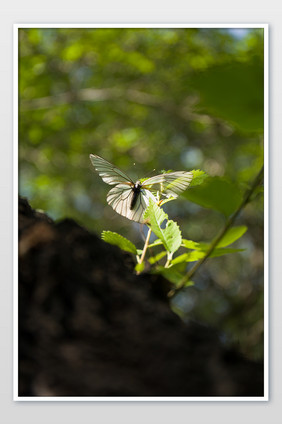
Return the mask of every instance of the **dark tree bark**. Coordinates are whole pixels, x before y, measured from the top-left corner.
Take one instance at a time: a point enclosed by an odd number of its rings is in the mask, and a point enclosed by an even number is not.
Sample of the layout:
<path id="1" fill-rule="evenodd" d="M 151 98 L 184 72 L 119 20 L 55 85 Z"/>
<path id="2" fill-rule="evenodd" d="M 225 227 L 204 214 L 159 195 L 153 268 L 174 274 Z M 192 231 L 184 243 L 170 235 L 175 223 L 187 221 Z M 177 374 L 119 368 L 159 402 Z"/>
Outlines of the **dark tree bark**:
<path id="1" fill-rule="evenodd" d="M 20 197 L 19 206 L 19 396 L 263 396 L 263 365 L 251 362 L 221 345 L 216 330 L 195 323 L 185 324 L 170 309 L 166 294 L 169 288 L 168 283 L 159 277 L 148 275 L 136 276 L 133 272 L 133 263 L 128 255 L 105 243 L 72 220 L 67 219 L 56 224 L 44 214 L 32 210 L 27 201 Z"/>

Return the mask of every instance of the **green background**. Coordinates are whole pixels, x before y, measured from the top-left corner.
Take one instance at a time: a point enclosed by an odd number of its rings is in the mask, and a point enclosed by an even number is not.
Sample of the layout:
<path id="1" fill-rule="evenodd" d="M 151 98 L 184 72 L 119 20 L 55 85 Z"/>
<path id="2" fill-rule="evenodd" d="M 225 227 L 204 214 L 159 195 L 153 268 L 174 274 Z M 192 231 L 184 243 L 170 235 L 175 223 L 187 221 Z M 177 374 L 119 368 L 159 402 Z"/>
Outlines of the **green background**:
<path id="1" fill-rule="evenodd" d="M 183 237 L 197 241 L 209 241 L 215 237 L 240 202 L 244 191 L 248 188 L 263 164 L 263 59 L 263 29 L 181 29 L 177 28 L 79 29 L 19 29 L 19 180 L 20 194 L 27 197 L 34 208 L 44 209 L 56 221 L 69 216 L 99 235 L 104 230 L 116 231 L 142 246 L 140 226 L 116 214 L 106 203 L 106 195 L 109 188 L 91 168 L 89 153 L 98 154 L 121 168 L 133 179 L 167 170 L 182 170 L 203 169 L 211 178 L 199 186 L 192 187 L 177 200 L 166 205 L 165 210 L 180 226 Z M 237 225 L 248 225 L 248 232 L 231 247 L 244 248 L 244 252 L 211 259 L 201 268 L 194 278 L 195 286 L 188 288 L 174 299 L 172 307 L 186 320 L 198 320 L 208 325 L 217 327 L 225 343 L 235 343 L 244 355 L 254 359 L 262 358 L 263 351 L 263 198 L 261 190 L 257 190 L 252 201 L 239 216 Z"/>

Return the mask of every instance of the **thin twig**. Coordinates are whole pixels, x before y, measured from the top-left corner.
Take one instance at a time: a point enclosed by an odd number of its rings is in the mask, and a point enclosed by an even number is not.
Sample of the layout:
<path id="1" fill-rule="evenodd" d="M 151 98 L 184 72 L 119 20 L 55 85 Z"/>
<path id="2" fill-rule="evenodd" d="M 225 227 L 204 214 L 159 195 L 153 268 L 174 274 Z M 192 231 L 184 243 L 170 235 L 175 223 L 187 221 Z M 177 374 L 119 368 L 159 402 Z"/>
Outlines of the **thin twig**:
<path id="1" fill-rule="evenodd" d="M 247 190 L 243 199 L 234 214 L 229 217 L 225 225 L 218 235 L 216 239 L 212 242 L 204 257 L 197 262 L 187 273 L 176 288 L 172 289 L 168 294 L 169 298 L 173 296 L 180 290 L 185 286 L 186 282 L 188 282 L 196 272 L 199 268 L 207 259 L 211 254 L 228 230 L 233 224 L 239 214 L 249 201 L 251 196 L 256 188 L 261 182 L 263 178 L 264 169 L 262 165 L 262 167 L 249 190 Z"/>
<path id="2" fill-rule="evenodd" d="M 150 238 L 152 231 L 152 230 L 153 229 L 149 228 L 148 232 L 144 246 L 142 254 L 140 259 L 139 264 L 143 263 L 145 256 L 149 243 Z M 137 274 L 138 276 L 140 273 L 140 271 L 138 271 Z"/>
<path id="3" fill-rule="evenodd" d="M 46 109 L 60 105 L 71 104 L 79 101 L 86 102 L 121 101 L 121 99 L 126 101 L 151 107 L 161 109 L 165 112 L 170 114 L 174 114 L 184 120 L 191 119 L 198 121 L 206 120 L 211 118 L 204 115 L 200 115 L 194 112 L 192 105 L 194 101 L 194 97 L 189 97 L 185 98 L 182 106 L 177 105 L 158 96 L 149 93 L 134 89 L 125 89 L 113 87 L 110 87 L 101 89 L 86 88 L 75 91 L 69 92 L 58 93 L 51 96 L 42 97 L 30 99 L 22 99 L 20 106 L 22 111 L 36 110 L 41 109 Z"/>

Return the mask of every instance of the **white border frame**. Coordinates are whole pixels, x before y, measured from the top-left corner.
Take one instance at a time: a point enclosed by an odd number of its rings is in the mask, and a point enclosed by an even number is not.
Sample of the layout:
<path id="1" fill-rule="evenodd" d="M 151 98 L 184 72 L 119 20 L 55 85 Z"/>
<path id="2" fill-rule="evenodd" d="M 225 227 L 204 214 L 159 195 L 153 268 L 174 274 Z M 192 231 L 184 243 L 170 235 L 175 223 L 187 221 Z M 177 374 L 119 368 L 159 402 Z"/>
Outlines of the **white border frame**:
<path id="1" fill-rule="evenodd" d="M 150 401 L 154 402 L 181 401 L 201 401 L 208 402 L 212 401 L 216 402 L 221 401 L 269 401 L 269 28 L 268 24 L 125 24 L 64 24 L 66 23 L 58 24 L 26 24 L 13 24 L 13 142 L 13 401 L 72 401 L 93 401 L 102 402 L 106 401 L 110 402 L 115 401 Z M 18 30 L 22 28 L 259 28 L 264 29 L 264 179 L 265 183 L 264 212 L 264 396 L 258 397 L 86 397 L 71 397 L 58 396 L 50 397 L 46 396 L 32 397 L 28 397 L 18 396 L 18 206 L 18 93 Z"/>

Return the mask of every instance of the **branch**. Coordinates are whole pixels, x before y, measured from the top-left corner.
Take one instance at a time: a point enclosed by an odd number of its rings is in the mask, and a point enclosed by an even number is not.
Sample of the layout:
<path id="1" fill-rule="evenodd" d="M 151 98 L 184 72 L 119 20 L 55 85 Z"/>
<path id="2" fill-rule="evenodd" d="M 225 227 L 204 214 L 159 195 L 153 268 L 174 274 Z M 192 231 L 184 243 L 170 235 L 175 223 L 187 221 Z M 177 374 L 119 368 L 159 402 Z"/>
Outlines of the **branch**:
<path id="1" fill-rule="evenodd" d="M 147 236 L 143 250 L 141 258 L 139 262 L 138 262 L 139 264 L 143 263 L 145 256 L 149 243 L 150 237 L 152 232 L 153 231 L 149 228 Z M 140 273 L 140 271 L 138 271 L 137 274 L 138 276 Z"/>
<path id="2" fill-rule="evenodd" d="M 264 168 L 263 165 L 261 169 L 255 179 L 249 190 L 247 190 L 240 205 L 238 207 L 234 214 L 229 217 L 225 225 L 218 235 L 216 239 L 212 242 L 204 257 L 197 262 L 187 273 L 178 286 L 170 291 L 168 294 L 169 298 L 175 295 L 175 293 L 182 289 L 188 281 L 189 281 L 199 268 L 208 258 L 212 253 L 218 244 L 232 225 L 241 211 L 248 203 L 254 191 L 262 181 L 264 172 Z"/>
<path id="3" fill-rule="evenodd" d="M 163 99 L 157 96 L 148 93 L 133 89 L 123 89 L 112 87 L 108 88 L 104 88 L 100 89 L 90 88 L 83 89 L 61 93 L 50 96 L 31 99 L 30 100 L 24 99 L 21 102 L 21 106 L 22 110 L 31 110 L 42 109 L 72 103 L 77 101 L 94 102 L 98 102 L 112 100 L 126 100 L 132 102 L 149 106 L 158 107 L 164 104 Z"/>
<path id="4" fill-rule="evenodd" d="M 132 88 L 127 89 L 112 87 L 98 89 L 94 88 L 88 88 L 56 94 L 51 96 L 42 97 L 30 99 L 21 99 L 20 106 L 21 111 L 35 110 L 42 109 L 46 109 L 61 105 L 69 104 L 82 101 L 83 102 L 93 102 L 114 101 L 118 101 L 122 100 L 150 107 L 161 109 L 167 113 L 174 114 L 184 120 L 191 119 L 199 121 L 210 120 L 208 116 L 198 114 L 192 111 L 195 100 L 193 96 L 186 97 L 182 105 L 178 105 L 164 98 Z"/>

